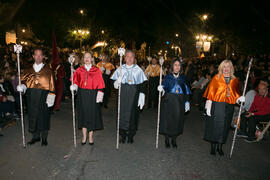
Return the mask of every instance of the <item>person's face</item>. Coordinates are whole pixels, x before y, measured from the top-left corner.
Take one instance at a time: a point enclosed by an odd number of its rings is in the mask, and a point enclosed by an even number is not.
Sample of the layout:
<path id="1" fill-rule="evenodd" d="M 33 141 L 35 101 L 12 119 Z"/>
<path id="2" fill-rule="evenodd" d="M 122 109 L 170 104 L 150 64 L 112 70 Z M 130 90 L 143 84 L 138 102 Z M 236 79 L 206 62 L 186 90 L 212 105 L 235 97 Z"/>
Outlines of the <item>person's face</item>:
<path id="1" fill-rule="evenodd" d="M 175 73 L 179 73 L 180 72 L 181 66 L 179 62 L 177 60 L 173 65 L 173 72 Z"/>
<path id="2" fill-rule="evenodd" d="M 125 57 L 125 61 L 127 65 L 131 65 L 135 63 L 134 62 L 135 58 L 132 52 L 127 52 L 129 53 L 126 53 Z"/>
<path id="3" fill-rule="evenodd" d="M 152 64 L 155 65 L 157 64 L 157 59 L 153 58 L 152 60 Z"/>
<path id="4" fill-rule="evenodd" d="M 262 96 L 266 95 L 266 94 L 268 91 L 268 89 L 266 85 L 264 84 L 260 84 L 258 88 L 259 95 Z"/>
<path id="5" fill-rule="evenodd" d="M 35 50 L 33 57 L 35 61 L 36 64 L 38 64 L 42 63 L 44 57 L 42 51 L 40 50 Z"/>
<path id="6" fill-rule="evenodd" d="M 86 65 L 90 65 L 92 61 L 92 57 L 90 53 L 86 53 L 84 56 L 84 62 Z"/>
<path id="7" fill-rule="evenodd" d="M 229 63 L 225 63 L 223 69 L 223 74 L 230 74 L 231 70 L 230 64 Z"/>

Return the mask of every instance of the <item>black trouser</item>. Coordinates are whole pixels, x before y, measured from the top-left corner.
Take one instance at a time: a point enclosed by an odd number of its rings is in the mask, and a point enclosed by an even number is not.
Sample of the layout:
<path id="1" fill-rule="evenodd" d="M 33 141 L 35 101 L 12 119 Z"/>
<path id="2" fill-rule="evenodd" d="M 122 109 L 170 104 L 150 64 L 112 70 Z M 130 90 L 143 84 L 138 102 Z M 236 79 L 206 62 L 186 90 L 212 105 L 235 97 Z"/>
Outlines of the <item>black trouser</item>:
<path id="1" fill-rule="evenodd" d="M 266 114 L 268 115 L 261 115 L 249 116 L 251 117 L 247 118 L 248 122 L 248 138 L 251 139 L 255 139 L 256 125 L 257 123 L 262 122 L 266 122 L 270 120 L 270 114 Z"/>
<path id="2" fill-rule="evenodd" d="M 150 107 L 152 106 L 152 102 L 154 102 L 154 107 L 157 107 L 158 103 L 158 92 L 157 88 L 159 84 L 159 77 L 157 76 L 155 77 L 150 77 L 149 80 L 149 90 L 148 105 Z"/>
<path id="3" fill-rule="evenodd" d="M 130 137 L 133 137 L 136 133 L 136 131 L 134 130 L 129 130 L 119 129 L 119 135 L 123 138 L 128 137 L 126 136 Z"/>
<path id="4" fill-rule="evenodd" d="M 32 133 L 32 134 L 33 139 L 40 139 L 40 134 L 43 141 L 47 140 L 48 132 L 48 130 L 45 130 L 41 131 L 37 130 L 37 131 Z"/>
<path id="5" fill-rule="evenodd" d="M 248 118 L 246 117 L 244 116 L 246 116 L 246 112 L 245 112 L 241 114 L 240 129 L 242 133 L 247 133 L 247 122 Z"/>

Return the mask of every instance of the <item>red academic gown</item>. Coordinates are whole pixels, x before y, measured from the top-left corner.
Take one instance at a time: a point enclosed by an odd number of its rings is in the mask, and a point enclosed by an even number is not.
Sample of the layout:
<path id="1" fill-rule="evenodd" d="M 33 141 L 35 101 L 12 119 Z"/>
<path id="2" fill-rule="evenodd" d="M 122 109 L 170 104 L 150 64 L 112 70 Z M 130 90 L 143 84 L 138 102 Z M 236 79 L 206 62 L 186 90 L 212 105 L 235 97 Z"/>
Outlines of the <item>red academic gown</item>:
<path id="1" fill-rule="evenodd" d="M 103 124 L 101 112 L 100 103 L 96 103 L 96 99 L 98 91 L 100 91 L 105 88 L 105 86 L 100 69 L 95 66 L 92 66 L 90 70 L 88 72 L 84 66 L 82 66 L 77 69 L 76 70 L 73 75 L 74 84 L 78 85 L 77 100 L 76 99 L 77 106 L 76 106 L 78 121 L 78 128 L 87 128 L 89 132 L 90 131 L 98 130 L 103 129 Z"/>

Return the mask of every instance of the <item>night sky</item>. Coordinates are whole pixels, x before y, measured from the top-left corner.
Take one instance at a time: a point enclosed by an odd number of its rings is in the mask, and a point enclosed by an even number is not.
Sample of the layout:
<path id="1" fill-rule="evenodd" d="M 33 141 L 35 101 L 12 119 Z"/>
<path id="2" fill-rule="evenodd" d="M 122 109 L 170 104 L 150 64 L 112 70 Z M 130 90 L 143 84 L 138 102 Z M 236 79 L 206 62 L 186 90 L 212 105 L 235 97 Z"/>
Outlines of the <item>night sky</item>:
<path id="1" fill-rule="evenodd" d="M 270 39 L 268 33 L 270 29 L 270 21 L 266 4 L 256 2 L 240 1 L 222 1 L 212 0 L 200 1 L 160 0 L 139 0 L 135 1 L 121 0 L 116 1 L 88 0 L 61 1 L 51 0 L 44 1 L 34 0 L 20 0 L 14 1 L 10 1 L 1 1 L 2 5 L 6 2 L 22 2 L 15 14 L 12 18 L 0 26 L 7 28 L 11 28 L 15 23 L 24 24 L 29 24 L 40 39 L 44 39 L 46 43 L 50 41 L 52 29 L 56 32 L 57 37 L 61 40 L 60 44 L 65 41 L 64 33 L 67 33 L 67 29 L 85 25 L 91 27 L 91 31 L 94 32 L 103 29 L 110 31 L 111 35 L 123 40 L 128 41 L 134 40 L 139 44 L 144 41 L 154 46 L 158 46 L 163 42 L 172 38 L 175 33 L 179 33 L 182 41 L 187 43 L 194 41 L 194 34 L 200 31 L 206 31 L 216 36 L 222 41 L 231 42 L 235 41 L 248 51 L 259 49 L 268 50 L 268 42 Z M 197 16 L 205 13 L 209 14 L 209 19 L 202 30 L 201 22 Z M 79 9 L 84 9 L 87 13 L 83 18 L 79 13 Z M 9 13 L 2 13 L 0 17 L 6 19 Z M 14 4 L 9 5 L 14 7 Z"/>

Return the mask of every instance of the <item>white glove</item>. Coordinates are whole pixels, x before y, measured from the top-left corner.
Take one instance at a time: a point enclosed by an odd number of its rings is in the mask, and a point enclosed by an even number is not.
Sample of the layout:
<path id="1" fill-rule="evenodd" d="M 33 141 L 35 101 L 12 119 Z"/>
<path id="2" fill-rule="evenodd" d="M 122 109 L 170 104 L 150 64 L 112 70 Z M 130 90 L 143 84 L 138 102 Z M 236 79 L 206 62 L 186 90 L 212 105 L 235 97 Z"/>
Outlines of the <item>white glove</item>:
<path id="1" fill-rule="evenodd" d="M 185 112 L 189 111 L 190 109 L 190 103 L 187 101 L 185 104 Z"/>
<path id="2" fill-rule="evenodd" d="M 120 76 L 114 83 L 114 88 L 117 89 L 118 89 L 121 82 L 122 82 L 122 78 Z"/>
<path id="3" fill-rule="evenodd" d="M 244 104 L 245 100 L 245 96 L 242 96 L 238 98 L 236 102 L 237 104 L 241 104 L 243 102 Z"/>
<path id="4" fill-rule="evenodd" d="M 48 106 L 48 107 L 52 107 L 54 104 L 55 99 L 56 95 L 54 94 L 48 94 L 46 102 Z"/>
<path id="5" fill-rule="evenodd" d="M 159 85 L 157 88 L 158 91 L 162 93 L 162 97 L 165 93 L 165 91 L 162 85 Z"/>
<path id="6" fill-rule="evenodd" d="M 140 107 L 140 109 L 143 109 L 143 107 L 145 103 L 145 94 L 144 93 L 140 93 L 139 96 L 138 103 L 138 107 Z"/>
<path id="7" fill-rule="evenodd" d="M 206 113 L 208 116 L 211 116 L 211 111 L 212 101 L 211 100 L 207 100 L 205 105 Z"/>
<path id="8" fill-rule="evenodd" d="M 106 75 L 110 75 L 111 73 L 111 71 L 107 69 L 106 69 L 105 73 Z"/>
<path id="9" fill-rule="evenodd" d="M 19 85 L 17 87 L 17 91 L 21 93 L 25 93 L 25 92 L 27 88 L 24 84 Z"/>
<path id="10" fill-rule="evenodd" d="M 106 69 L 102 66 L 100 69 L 102 72 Z"/>
<path id="11" fill-rule="evenodd" d="M 78 90 L 78 86 L 75 84 L 74 84 L 70 86 L 70 91 L 77 91 Z"/>
<path id="12" fill-rule="evenodd" d="M 100 91 L 98 91 L 96 99 L 96 103 L 100 103 L 103 102 L 104 93 Z"/>

